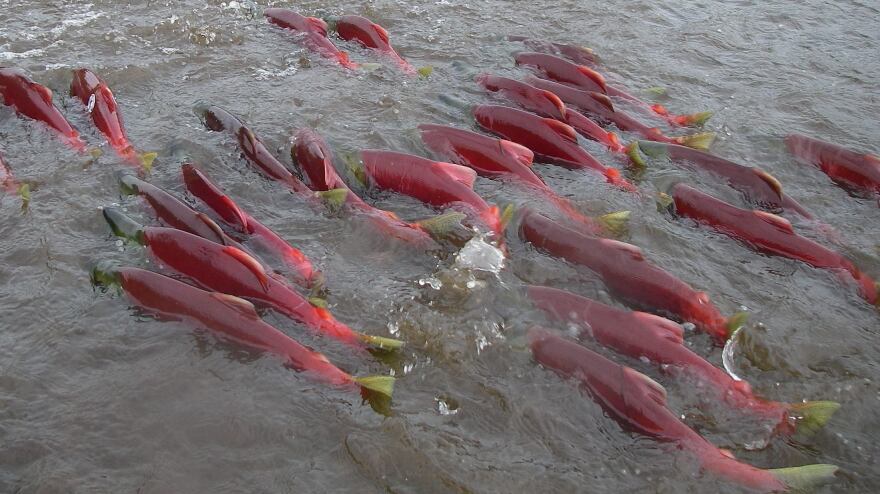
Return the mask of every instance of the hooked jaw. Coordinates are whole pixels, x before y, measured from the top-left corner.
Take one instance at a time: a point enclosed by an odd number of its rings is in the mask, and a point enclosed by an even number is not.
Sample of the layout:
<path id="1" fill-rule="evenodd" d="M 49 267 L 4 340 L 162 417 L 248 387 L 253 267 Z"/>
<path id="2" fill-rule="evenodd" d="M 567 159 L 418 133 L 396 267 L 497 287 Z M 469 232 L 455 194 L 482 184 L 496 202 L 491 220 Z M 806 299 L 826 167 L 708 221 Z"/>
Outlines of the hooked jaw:
<path id="1" fill-rule="evenodd" d="M 143 226 L 133 220 L 115 208 L 103 208 L 102 214 L 115 235 L 137 243 L 141 245 L 146 245 L 146 239 Z"/>
<path id="2" fill-rule="evenodd" d="M 103 260 L 96 263 L 90 271 L 90 276 L 91 282 L 95 287 L 109 288 L 115 286 L 121 286 L 121 277 L 115 264 L 110 261 Z"/>

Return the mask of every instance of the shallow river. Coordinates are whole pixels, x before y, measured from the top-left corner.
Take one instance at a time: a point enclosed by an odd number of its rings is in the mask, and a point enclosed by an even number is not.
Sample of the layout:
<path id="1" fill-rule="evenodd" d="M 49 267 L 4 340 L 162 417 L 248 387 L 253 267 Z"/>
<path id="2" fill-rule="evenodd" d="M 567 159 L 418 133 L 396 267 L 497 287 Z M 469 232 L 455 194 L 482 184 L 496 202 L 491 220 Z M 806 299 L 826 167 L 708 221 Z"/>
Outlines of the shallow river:
<path id="1" fill-rule="evenodd" d="M 179 163 L 185 157 L 199 164 L 247 210 L 303 250 L 326 274 L 333 314 L 358 329 L 407 341 L 405 352 L 381 360 L 349 351 L 269 313 L 267 319 L 355 375 L 394 373 L 399 378 L 390 410 L 378 414 L 351 391 L 329 388 L 283 369 L 276 360 L 137 314 L 122 297 L 92 289 L 87 269 L 97 259 L 148 267 L 144 250 L 111 237 L 99 208 L 118 203 L 141 221 L 151 221 L 140 200 L 120 196 L 115 173 L 128 167 L 108 149 L 96 160 L 74 153 L 40 127 L 0 107 L 0 147 L 17 176 L 32 183 L 31 206 L 23 213 L 15 196 L 0 197 L 0 492 L 43 493 L 82 492 L 741 492 L 699 469 L 693 457 L 622 429 L 588 397 L 531 361 L 521 338 L 530 324 L 548 322 L 519 293 L 524 282 L 553 285 L 619 305 L 590 273 L 539 253 L 509 233 L 510 261 L 498 275 L 455 270 L 451 254 L 443 259 L 401 248 L 346 219 L 327 217 L 249 169 L 226 134 L 206 132 L 191 109 L 200 99 L 225 107 L 244 118 L 286 162 L 290 132 L 301 126 L 317 128 L 338 152 L 371 147 L 425 154 L 414 128 L 421 122 L 473 127 L 467 105 L 489 100 L 471 81 L 481 70 L 519 77 L 510 55 L 523 48 L 505 37 L 517 34 L 592 46 L 610 72 L 634 91 L 662 85 L 668 93 L 658 100 L 677 111 L 714 110 L 706 129 L 719 133 L 712 152 L 768 170 L 782 181 L 787 192 L 839 231 L 841 248 L 874 277 L 880 276 L 880 216 L 876 200 L 852 198 L 818 170 L 798 164 L 783 150 L 781 137 L 792 130 L 879 153 L 880 9 L 869 1 L 601 2 L 561 1 L 269 2 L 311 15 L 363 14 L 386 27 L 399 52 L 417 66 L 434 66 L 429 79 L 409 79 L 390 65 L 352 75 L 305 52 L 261 17 L 267 2 L 171 1 L 103 2 L 0 0 L 0 66 L 19 66 L 55 92 L 55 100 L 92 147 L 104 144 L 79 103 L 66 95 L 72 68 L 89 67 L 104 77 L 117 96 L 131 139 L 141 149 L 159 152 L 149 181 L 183 196 Z M 762 396 L 785 401 L 828 398 L 843 406 L 822 431 L 811 437 L 770 437 L 764 425 L 707 399 L 687 383 L 659 373 L 650 365 L 604 353 L 653 377 L 668 387 L 670 407 L 710 440 L 760 468 L 831 462 L 841 467 L 836 483 L 818 492 L 878 492 L 880 447 L 880 315 L 832 275 L 797 262 L 757 255 L 732 240 L 656 211 L 649 194 L 638 201 L 582 173 L 536 163 L 535 171 L 588 212 L 634 211 L 626 240 L 642 247 L 650 259 L 711 296 L 725 313 L 749 309 L 748 341 L 752 360 L 738 354 L 733 364 Z M 645 191 L 687 180 L 734 203 L 738 196 L 712 179 L 658 163 L 640 178 Z M 376 192 L 369 201 L 412 220 L 436 213 L 409 198 Z M 528 203 L 530 198 L 517 189 L 479 178 L 476 189 L 492 203 Z M 689 332 L 686 343 L 719 366 L 722 353 L 702 334 Z M 340 42 L 358 62 L 383 62 L 368 51 Z M 587 141 L 583 144 L 610 164 L 616 159 Z M 802 233 L 826 241 L 808 226 L 795 224 Z"/>

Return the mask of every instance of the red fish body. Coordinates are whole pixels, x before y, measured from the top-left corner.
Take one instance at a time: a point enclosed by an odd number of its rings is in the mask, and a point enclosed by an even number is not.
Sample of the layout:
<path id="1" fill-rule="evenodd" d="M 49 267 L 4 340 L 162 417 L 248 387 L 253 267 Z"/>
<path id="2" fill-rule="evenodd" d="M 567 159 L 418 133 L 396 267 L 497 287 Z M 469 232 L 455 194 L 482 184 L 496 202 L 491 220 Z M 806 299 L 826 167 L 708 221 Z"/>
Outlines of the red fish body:
<path id="1" fill-rule="evenodd" d="M 9 67 L 0 67 L 0 94 L 5 105 L 13 108 L 18 114 L 43 123 L 57 133 L 69 145 L 78 152 L 86 151 L 86 145 L 80 138 L 79 134 L 64 117 L 53 103 L 51 90 L 33 81 L 21 70 Z"/>
<path id="2" fill-rule="evenodd" d="M 678 419 L 667 406 L 665 389 L 650 378 L 630 368 L 618 364 L 576 343 L 562 338 L 542 329 L 533 328 L 529 333 L 530 345 L 534 360 L 563 377 L 573 379 L 613 418 L 625 429 L 664 442 L 668 442 L 695 455 L 703 469 L 727 480 L 760 492 L 777 492 L 799 487 L 795 480 L 788 484 L 786 470 L 762 470 L 736 460 L 710 443 Z M 812 470 L 813 480 L 823 480 L 832 477 L 837 468 L 830 465 L 812 465 L 803 468 Z M 800 476 L 799 481 L 807 480 Z"/>
<path id="3" fill-rule="evenodd" d="M 880 305 L 880 296 L 877 283 L 867 275 L 859 271 L 853 263 L 840 254 L 795 233 L 790 223 L 783 218 L 761 211 L 740 209 L 683 184 L 677 184 L 671 191 L 676 213 L 693 219 L 742 242 L 757 251 L 801 261 L 814 267 L 847 273 L 858 283 L 862 295 L 869 303 Z"/>
<path id="4" fill-rule="evenodd" d="M 312 191 L 271 153 L 264 144 L 244 122 L 220 107 L 210 105 L 205 107 L 197 109 L 207 128 L 214 131 L 225 131 L 231 134 L 236 140 L 244 156 L 261 172 L 267 177 L 283 184 L 293 192 L 302 195 L 311 195 Z"/>
<path id="5" fill-rule="evenodd" d="M 637 141 L 635 150 L 651 157 L 666 157 L 673 164 L 687 169 L 705 171 L 725 179 L 728 186 L 742 193 L 747 201 L 763 209 L 774 211 L 785 209 L 793 211 L 808 219 L 812 216 L 800 204 L 783 194 L 782 187 L 777 179 L 761 169 L 745 166 L 706 152 L 674 144 L 660 144 L 653 142 Z"/>
<path id="6" fill-rule="evenodd" d="M 327 25 L 325 21 L 314 17 L 305 17 L 289 9 L 275 8 L 266 8 L 264 14 L 268 22 L 293 31 L 299 36 L 299 41 L 310 51 L 317 53 L 323 57 L 335 61 L 345 68 L 352 69 L 358 68 L 358 64 L 350 61 L 347 53 L 339 50 L 327 37 Z"/>
<path id="7" fill-rule="evenodd" d="M 308 258 L 299 250 L 289 244 L 273 231 L 240 209 L 222 190 L 209 180 L 207 176 L 191 164 L 183 164 L 182 169 L 183 178 L 188 191 L 203 202 L 217 215 L 240 234 L 257 243 L 264 249 L 282 260 L 291 270 L 295 276 L 295 281 L 302 286 L 311 287 L 317 280 L 319 275 Z"/>
<path id="8" fill-rule="evenodd" d="M 590 169 L 598 172 L 605 176 L 607 181 L 632 192 L 636 188 L 620 176 L 619 170 L 605 166 L 579 146 L 575 129 L 557 120 L 543 118 L 528 112 L 506 107 L 491 105 L 478 105 L 473 110 L 475 118 L 481 127 L 500 136 L 529 148 L 537 155 L 560 165 L 573 168 Z"/>
<path id="9" fill-rule="evenodd" d="M 208 289 L 260 302 L 318 332 L 353 346 L 363 347 L 361 336 L 346 325 L 338 321 L 325 309 L 314 306 L 288 286 L 267 275 L 260 263 L 244 252 L 232 246 L 224 246 L 180 230 L 158 227 L 145 227 L 142 231 L 143 242 L 151 253 L 163 266 L 191 279 Z"/>
<path id="10" fill-rule="evenodd" d="M 523 217 L 519 232 L 522 239 L 531 243 L 534 247 L 551 255 L 588 268 L 600 278 L 611 293 L 641 307 L 678 317 L 682 320 L 694 323 L 699 329 L 711 335 L 719 342 L 725 341 L 729 336 L 726 320 L 705 293 L 697 291 L 683 281 L 649 262 L 638 247 L 614 240 L 587 235 L 566 227 L 543 216 L 529 211 Z"/>
<path id="11" fill-rule="evenodd" d="M 603 93 L 607 91 L 605 79 L 601 74 L 586 66 L 577 64 L 553 55 L 535 52 L 523 52 L 515 55 L 515 60 L 517 65 L 530 67 L 537 72 L 555 81 L 577 87 L 583 90 Z"/>
<path id="12" fill-rule="evenodd" d="M 624 355 L 637 359 L 646 358 L 666 371 L 667 366 L 679 370 L 714 388 L 719 396 L 730 405 L 778 421 L 781 427 L 788 428 L 789 404 L 764 400 L 755 396 L 747 382 L 736 380 L 695 353 L 683 344 L 683 332 L 681 326 L 670 320 L 654 315 L 641 312 L 621 310 L 566 291 L 540 286 L 529 286 L 527 295 L 536 306 L 560 322 L 573 323 L 583 328 L 578 337 L 582 340 L 591 339 Z"/>
<path id="13" fill-rule="evenodd" d="M 405 222 L 394 213 L 376 208 L 364 201 L 352 191 L 348 187 L 333 167 L 331 150 L 322 137 L 314 131 L 303 129 L 298 132 L 291 153 L 293 160 L 308 176 L 314 188 L 321 191 L 340 190 L 346 191 L 345 202 L 349 209 L 360 218 L 368 222 L 379 232 L 425 250 L 437 250 L 439 246 L 426 231 L 418 225 Z"/>
<path id="14" fill-rule="evenodd" d="M 621 152 L 625 149 L 620 143 L 616 135 L 606 131 L 597 124 L 583 115 L 566 107 L 559 97 L 549 91 L 537 88 L 526 83 L 507 78 L 483 74 L 475 80 L 488 91 L 500 93 L 523 108 L 540 116 L 552 118 L 568 124 L 583 136 L 597 141 L 605 145 L 614 152 Z"/>
<path id="15" fill-rule="evenodd" d="M 387 31 L 379 25 L 362 16 L 350 15 L 344 15 L 335 20 L 336 28 L 340 38 L 349 41 L 356 41 L 365 47 L 379 51 L 395 60 L 402 69 L 409 74 L 415 74 L 416 70 L 393 49 L 390 43 Z"/>
<path id="16" fill-rule="evenodd" d="M 156 273 L 134 268 L 121 268 L 116 271 L 116 276 L 127 296 L 138 306 L 162 318 L 181 321 L 194 328 L 208 330 L 223 338 L 248 347 L 273 354 L 283 359 L 286 366 L 299 372 L 306 372 L 325 383 L 338 386 L 359 386 L 355 378 L 331 364 L 325 356 L 304 346 L 262 320 L 249 302 L 226 294 L 206 291 Z"/>
<path id="17" fill-rule="evenodd" d="M 135 150 L 129 141 L 124 128 L 121 116 L 118 111 L 117 104 L 109 87 L 94 73 L 86 69 L 79 69 L 74 71 L 70 91 L 71 96 L 78 98 L 87 109 L 95 125 L 105 136 L 112 147 L 121 157 L 132 161 L 137 158 Z"/>
<path id="18" fill-rule="evenodd" d="M 460 210 L 487 227 L 497 234 L 501 234 L 501 223 L 497 206 L 489 206 L 473 189 L 476 172 L 469 168 L 455 164 L 435 161 L 412 155 L 396 152 L 376 150 L 365 150 L 360 153 L 363 164 L 368 174 L 378 187 L 395 191 L 436 207 L 450 207 Z"/>
<path id="19" fill-rule="evenodd" d="M 584 215 L 568 201 L 553 192 L 531 169 L 533 154 L 531 150 L 513 142 L 490 137 L 465 130 L 445 126 L 424 124 L 419 126 L 423 142 L 428 148 L 454 163 L 471 168 L 481 176 L 492 179 L 515 181 L 528 188 L 530 192 L 539 194 L 566 216 L 584 226 L 589 232 L 597 234 L 603 232 L 603 227 L 593 219 Z"/>
<path id="20" fill-rule="evenodd" d="M 803 162 L 818 167 L 834 181 L 847 187 L 859 189 L 880 195 L 880 157 L 875 155 L 855 152 L 844 148 L 838 145 L 801 135 L 792 134 L 785 137 L 785 143 L 790 153 Z"/>
<path id="21" fill-rule="evenodd" d="M 664 135 L 658 128 L 649 126 L 637 120 L 625 112 L 616 108 L 607 95 L 597 92 L 587 91 L 574 87 L 533 76 L 526 76 L 525 82 L 538 88 L 552 92 L 562 100 L 565 104 L 578 108 L 604 122 L 615 125 L 620 130 L 626 132 L 633 132 L 648 140 L 659 142 L 680 144 L 689 142 L 690 136 L 680 136 L 672 137 Z"/>
<path id="22" fill-rule="evenodd" d="M 509 41 L 520 41 L 529 49 L 534 52 L 546 53 L 564 57 L 572 61 L 577 64 L 593 68 L 598 67 L 599 63 L 598 58 L 592 49 L 580 46 L 551 42 L 529 38 L 521 36 L 508 36 Z"/>

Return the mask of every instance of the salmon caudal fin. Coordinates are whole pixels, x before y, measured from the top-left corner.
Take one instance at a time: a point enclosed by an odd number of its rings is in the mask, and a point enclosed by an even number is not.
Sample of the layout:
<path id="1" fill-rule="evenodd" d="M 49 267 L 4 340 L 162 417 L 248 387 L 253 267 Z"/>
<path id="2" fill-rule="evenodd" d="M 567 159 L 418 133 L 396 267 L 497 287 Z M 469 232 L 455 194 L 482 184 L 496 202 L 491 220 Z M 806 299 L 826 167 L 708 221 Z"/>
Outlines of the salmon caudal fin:
<path id="1" fill-rule="evenodd" d="M 796 428 L 798 433 L 809 435 L 814 434 L 824 426 L 841 406 L 839 403 L 832 401 L 808 401 L 801 403 L 795 403 L 790 406 L 789 413 L 796 421 Z"/>
<path id="2" fill-rule="evenodd" d="M 391 350 L 395 350 L 404 346 L 404 342 L 396 339 L 364 334 L 359 334 L 359 339 L 366 344 L 380 349 Z"/>
<path id="3" fill-rule="evenodd" d="M 110 261 L 104 260 L 97 263 L 90 269 L 90 279 L 92 284 L 97 287 L 108 289 L 112 287 L 120 287 L 120 281 L 118 272 L 115 264 Z"/>
<path id="4" fill-rule="evenodd" d="M 432 66 L 424 66 L 417 69 L 417 71 L 418 75 L 422 78 L 428 78 L 431 74 L 432 76 L 433 70 L 434 70 Z"/>
<path id="5" fill-rule="evenodd" d="M 22 202 L 22 207 L 21 205 L 22 210 L 26 210 L 30 202 L 31 196 L 31 192 L 29 183 L 23 183 L 18 187 L 17 192 L 20 197 Z"/>
<path id="6" fill-rule="evenodd" d="M 837 466 L 828 464 L 813 464 L 796 467 L 773 469 L 766 470 L 768 472 L 786 485 L 788 489 L 796 491 L 808 489 L 834 481 L 836 472 L 840 469 Z"/>
<path id="7" fill-rule="evenodd" d="M 638 168 L 646 168 L 646 161 L 642 155 L 641 150 L 639 145 L 639 141 L 632 141 L 626 148 L 626 153 L 630 160 L 633 165 Z"/>
<path id="8" fill-rule="evenodd" d="M 507 227 L 510 223 L 514 215 L 516 208 L 514 204 L 509 204 L 504 207 L 500 214 L 498 222 L 499 224 L 499 234 L 503 233 Z"/>
<path id="9" fill-rule="evenodd" d="M 452 232 L 461 227 L 466 217 L 465 213 L 455 212 L 449 212 L 440 215 L 418 221 L 415 223 L 420 227 L 427 232 L 434 238 L 443 238 L 447 236 Z"/>
<path id="10" fill-rule="evenodd" d="M 146 239 L 144 235 L 143 226 L 124 214 L 119 210 L 115 208 L 103 208 L 102 212 L 104 217 L 111 229 L 114 235 L 136 242 L 141 245 L 146 245 Z"/>
<path id="11" fill-rule="evenodd" d="M 390 398 L 392 396 L 395 378 L 390 376 L 370 376 L 366 377 L 353 378 L 354 382 L 361 386 L 362 388 L 382 394 Z"/>
<path id="12" fill-rule="evenodd" d="M 714 141 L 716 136 L 715 132 L 705 132 L 685 136 L 681 136 L 673 138 L 676 143 L 681 145 L 700 150 L 708 150 L 711 145 Z"/>
<path id="13" fill-rule="evenodd" d="M 701 126 L 713 116 L 713 111 L 704 111 L 686 115 L 676 115 L 671 118 L 672 122 L 681 126 Z"/>
<path id="14" fill-rule="evenodd" d="M 147 152 L 139 155 L 138 156 L 140 163 L 144 170 L 148 172 L 152 170 L 153 163 L 159 154 L 155 152 Z"/>
<path id="15" fill-rule="evenodd" d="M 742 311 L 734 314 L 728 318 L 725 325 L 727 330 L 727 336 L 730 337 L 734 332 L 745 324 L 749 317 L 749 313 Z"/>
<path id="16" fill-rule="evenodd" d="M 621 235 L 627 231 L 628 221 L 631 215 L 631 211 L 619 211 L 606 214 L 598 217 L 598 219 L 604 229 L 613 235 L 617 236 Z"/>
<path id="17" fill-rule="evenodd" d="M 321 199 L 330 209 L 336 211 L 344 205 L 350 191 L 346 188 L 338 188 L 324 191 L 315 192 L 315 195 Z"/>

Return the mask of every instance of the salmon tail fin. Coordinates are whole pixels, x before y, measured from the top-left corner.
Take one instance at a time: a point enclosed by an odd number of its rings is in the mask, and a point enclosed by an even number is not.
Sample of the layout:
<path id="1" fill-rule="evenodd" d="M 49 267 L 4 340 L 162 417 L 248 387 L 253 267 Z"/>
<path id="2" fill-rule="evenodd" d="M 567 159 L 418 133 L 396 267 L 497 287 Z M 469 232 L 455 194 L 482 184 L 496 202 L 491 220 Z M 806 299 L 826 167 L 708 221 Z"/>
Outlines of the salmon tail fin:
<path id="1" fill-rule="evenodd" d="M 103 151 L 99 148 L 95 147 L 97 148 L 91 148 L 88 150 L 88 154 L 94 159 L 96 159 L 102 156 L 103 155 Z"/>
<path id="2" fill-rule="evenodd" d="M 146 172 L 150 172 L 152 169 L 153 163 L 159 154 L 155 152 L 147 152 L 139 155 L 138 158 L 142 167 Z"/>
<path id="3" fill-rule="evenodd" d="M 433 70 L 434 70 L 432 66 L 425 66 L 418 68 L 417 71 L 416 71 L 421 78 L 427 78 L 433 74 Z"/>
<path id="4" fill-rule="evenodd" d="M 350 191 L 346 188 L 338 188 L 325 191 L 321 191 L 315 192 L 315 195 L 321 199 L 330 209 L 335 211 L 341 208 L 345 203 Z"/>
<path id="5" fill-rule="evenodd" d="M 836 473 L 840 468 L 830 464 L 813 464 L 804 466 L 772 469 L 766 471 L 782 482 L 791 490 L 805 490 L 834 481 Z"/>
<path id="6" fill-rule="evenodd" d="M 103 208 L 102 212 L 104 217 L 111 229 L 114 235 L 136 242 L 141 245 L 146 245 L 146 238 L 144 233 L 143 226 L 124 214 L 119 209 L 113 208 Z"/>
<path id="7" fill-rule="evenodd" d="M 726 327 L 728 337 L 745 324 L 749 317 L 749 312 L 741 311 L 734 314 L 728 318 L 725 325 Z"/>
<path id="8" fill-rule="evenodd" d="M 353 62 L 348 61 L 348 58 L 346 54 L 346 63 L 353 68 L 358 68 L 363 70 L 366 72 L 373 72 L 381 68 L 383 66 L 380 64 L 371 62 L 356 64 Z"/>
<path id="9" fill-rule="evenodd" d="M 18 188 L 16 192 L 20 196 L 22 203 L 22 211 L 27 209 L 31 199 L 31 191 L 29 183 L 22 183 Z"/>
<path id="10" fill-rule="evenodd" d="M 609 213 L 598 217 L 598 219 L 604 229 L 616 236 L 621 235 L 627 231 L 628 222 L 632 212 L 625 210 Z"/>
<path id="11" fill-rule="evenodd" d="M 825 426 L 825 425 L 840 407 L 839 403 L 832 401 L 808 401 L 801 403 L 796 403 L 791 405 L 789 411 L 790 415 L 797 420 L 796 428 L 799 434 L 812 435 Z"/>
<path id="12" fill-rule="evenodd" d="M 391 350 L 395 350 L 404 346 L 404 342 L 400 340 L 396 339 L 371 335 L 365 334 L 359 334 L 358 337 L 364 343 L 380 349 Z"/>
<path id="13" fill-rule="evenodd" d="M 668 92 L 666 88 L 661 86 L 654 86 L 645 89 L 644 91 L 649 94 L 653 96 L 665 96 Z"/>
<path id="14" fill-rule="evenodd" d="M 93 286 L 108 289 L 112 287 L 117 287 L 121 288 L 121 282 L 119 274 L 117 270 L 117 266 L 111 261 L 104 260 L 96 263 L 90 270 L 90 279 Z"/>
<path id="15" fill-rule="evenodd" d="M 369 376 L 367 377 L 361 377 L 353 378 L 354 382 L 361 386 L 362 388 L 379 393 L 388 397 L 392 397 L 395 378 L 390 376 Z"/>
<path id="16" fill-rule="evenodd" d="M 646 168 L 646 162 L 641 152 L 639 141 L 633 141 L 627 146 L 626 151 L 627 156 L 629 157 L 632 164 L 638 168 Z"/>
<path id="17" fill-rule="evenodd" d="M 716 136 L 715 132 L 706 132 L 672 138 L 675 143 L 695 149 L 702 150 L 708 150 L 711 145 L 714 141 Z"/>
<path id="18" fill-rule="evenodd" d="M 671 122 L 680 126 L 701 126 L 713 116 L 713 111 L 704 111 L 691 114 L 683 115 L 675 115 L 670 118 Z"/>
<path id="19" fill-rule="evenodd" d="M 466 218 L 466 214 L 454 211 L 418 221 L 415 223 L 435 238 L 443 238 L 462 225 L 462 221 Z"/>
<path id="20" fill-rule="evenodd" d="M 499 216 L 499 234 L 505 231 L 507 227 L 510 223 L 514 215 L 516 208 L 514 204 L 509 204 L 504 207 Z"/>
<path id="21" fill-rule="evenodd" d="M 674 201 L 672 197 L 668 194 L 663 192 L 659 192 L 656 200 L 657 208 L 658 212 L 664 213 L 665 212 L 674 212 Z"/>

